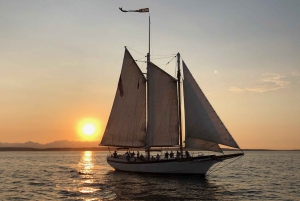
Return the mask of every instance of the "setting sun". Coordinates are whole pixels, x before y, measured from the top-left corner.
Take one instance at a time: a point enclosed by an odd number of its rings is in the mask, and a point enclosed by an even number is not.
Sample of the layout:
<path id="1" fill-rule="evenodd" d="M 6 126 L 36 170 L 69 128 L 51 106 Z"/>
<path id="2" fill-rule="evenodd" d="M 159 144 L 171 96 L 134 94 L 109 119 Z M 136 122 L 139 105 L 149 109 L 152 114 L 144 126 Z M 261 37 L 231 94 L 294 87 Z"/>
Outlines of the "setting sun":
<path id="1" fill-rule="evenodd" d="M 95 126 L 91 124 L 87 124 L 83 126 L 82 130 L 85 135 L 89 136 L 94 134 L 95 132 Z"/>
<path id="2" fill-rule="evenodd" d="M 100 140 L 102 130 L 100 125 L 100 121 L 98 119 L 94 118 L 87 118 L 80 120 L 77 125 L 77 130 L 78 136 L 80 139 L 81 140 L 89 140 L 87 141 L 94 140 Z"/>

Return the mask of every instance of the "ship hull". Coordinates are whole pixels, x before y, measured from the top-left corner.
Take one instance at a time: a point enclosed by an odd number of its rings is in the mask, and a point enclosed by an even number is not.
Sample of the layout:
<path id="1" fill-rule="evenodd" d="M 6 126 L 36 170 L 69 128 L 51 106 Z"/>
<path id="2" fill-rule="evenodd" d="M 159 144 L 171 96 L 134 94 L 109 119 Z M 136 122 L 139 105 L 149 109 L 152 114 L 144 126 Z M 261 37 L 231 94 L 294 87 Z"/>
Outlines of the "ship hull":
<path id="1" fill-rule="evenodd" d="M 148 163 L 140 164 L 120 163 L 110 160 L 108 160 L 108 164 L 112 167 L 117 170 L 132 172 L 145 173 L 155 173 L 160 174 L 158 173 L 177 174 L 200 174 L 205 175 L 211 166 L 213 166 L 217 161 L 210 160 L 206 161 L 196 161 L 186 162 L 188 161 L 182 162 L 175 161 L 168 163 Z"/>
<path id="2" fill-rule="evenodd" d="M 170 174 L 200 174 L 205 175 L 210 168 L 221 160 L 217 160 L 212 157 L 199 157 L 179 160 L 175 159 L 152 161 L 139 162 L 129 161 L 129 162 L 125 159 L 108 157 L 107 160 L 108 164 L 115 169 L 118 170 L 130 172 L 147 173 L 157 173 L 157 174 L 161 173 Z"/>
<path id="3" fill-rule="evenodd" d="M 171 159 L 167 160 L 167 159 L 156 161 L 146 161 L 142 162 L 128 161 L 126 159 L 120 158 L 107 157 L 107 163 L 116 170 L 131 172 L 144 173 L 154 173 L 161 174 L 159 173 L 170 174 L 196 174 L 205 175 L 213 165 L 227 159 L 238 157 L 244 155 L 243 153 L 241 154 L 234 154 L 218 156 L 213 155 L 196 157 L 187 158 L 179 159 Z"/>

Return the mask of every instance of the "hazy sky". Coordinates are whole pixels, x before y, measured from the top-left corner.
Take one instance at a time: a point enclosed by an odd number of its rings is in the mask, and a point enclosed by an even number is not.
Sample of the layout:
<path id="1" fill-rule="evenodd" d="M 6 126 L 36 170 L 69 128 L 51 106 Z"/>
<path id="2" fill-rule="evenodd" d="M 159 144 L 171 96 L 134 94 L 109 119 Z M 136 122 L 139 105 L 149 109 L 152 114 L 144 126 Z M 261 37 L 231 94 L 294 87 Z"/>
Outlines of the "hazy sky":
<path id="1" fill-rule="evenodd" d="M 98 125 L 98 134 L 85 140 L 95 140 L 100 142 L 112 105 L 120 72 L 125 45 L 146 55 L 148 47 L 148 13 L 121 13 L 118 8 L 135 9 L 149 7 L 151 18 L 152 45 L 151 55 L 170 55 L 179 52 L 210 102 L 241 148 L 300 149 L 300 1 L 252 0 L 246 1 L 199 1 L 140 1 L 56 0 L 47 1 L 29 0 L 24 1 L 0 0 L 0 142 L 22 142 L 31 141 L 45 143 L 57 140 L 83 140 L 78 131 L 82 121 L 94 120 Z M 173 75 L 175 62 L 165 65 L 171 58 L 152 61 Z M 131 51 L 136 60 L 144 56 Z M 145 71 L 145 63 L 138 63 L 143 71 Z"/>

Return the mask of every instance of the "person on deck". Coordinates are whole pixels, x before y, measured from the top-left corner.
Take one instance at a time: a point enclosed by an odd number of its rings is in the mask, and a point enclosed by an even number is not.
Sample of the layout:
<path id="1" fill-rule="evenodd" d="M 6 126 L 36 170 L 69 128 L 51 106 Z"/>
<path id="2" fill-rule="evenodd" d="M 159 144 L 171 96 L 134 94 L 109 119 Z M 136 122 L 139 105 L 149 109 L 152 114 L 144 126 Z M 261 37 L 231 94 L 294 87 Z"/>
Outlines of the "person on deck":
<path id="1" fill-rule="evenodd" d="M 167 158 L 168 160 L 169 156 L 168 150 L 165 154 L 165 158 Z"/>
<path id="2" fill-rule="evenodd" d="M 189 152 L 186 150 L 185 155 L 186 153 L 186 158 L 189 158 L 190 156 Z"/>
<path id="3" fill-rule="evenodd" d="M 126 156 L 128 163 L 130 160 L 130 156 L 131 155 L 127 154 L 127 158 Z"/>
<path id="4" fill-rule="evenodd" d="M 145 159 L 142 153 L 139 158 L 140 158 L 141 161 L 145 161 Z"/>
<path id="5" fill-rule="evenodd" d="M 180 158 L 180 153 L 177 149 L 176 158 Z"/>
<path id="6" fill-rule="evenodd" d="M 135 154 L 134 150 L 131 154 L 131 157 L 134 158 Z"/>
<path id="7" fill-rule="evenodd" d="M 160 160 L 160 156 L 161 155 L 157 154 L 156 159 L 157 160 L 159 161 Z"/>
<path id="8" fill-rule="evenodd" d="M 140 154 L 138 150 L 137 152 L 137 158 L 139 159 L 140 158 Z"/>
<path id="9" fill-rule="evenodd" d="M 151 161 L 154 161 L 155 160 L 153 154 L 151 157 Z"/>
<path id="10" fill-rule="evenodd" d="M 114 151 L 113 156 L 115 158 L 117 158 L 117 153 L 118 152 Z"/>
<path id="11" fill-rule="evenodd" d="M 171 150 L 170 154 L 170 158 L 174 158 L 174 154 Z"/>

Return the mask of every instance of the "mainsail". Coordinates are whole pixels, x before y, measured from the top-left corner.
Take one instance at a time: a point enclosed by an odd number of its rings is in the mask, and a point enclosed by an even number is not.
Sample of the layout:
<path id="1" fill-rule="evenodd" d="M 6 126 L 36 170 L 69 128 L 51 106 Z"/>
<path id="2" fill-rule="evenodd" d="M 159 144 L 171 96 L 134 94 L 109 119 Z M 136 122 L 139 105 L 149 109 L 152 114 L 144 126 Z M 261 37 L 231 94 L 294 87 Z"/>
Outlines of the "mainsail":
<path id="1" fill-rule="evenodd" d="M 206 141 L 217 144 L 216 143 L 236 148 L 239 148 L 237 144 L 228 131 L 212 107 L 208 101 L 198 85 L 190 72 L 183 61 L 183 71 L 184 75 L 183 88 L 184 92 L 185 124 L 186 141 L 189 142 L 190 140 L 197 139 Z M 195 144 L 190 143 L 194 146 Z"/>
<path id="2" fill-rule="evenodd" d="M 177 84 L 176 79 L 171 76 L 149 61 L 148 66 L 148 121 L 146 143 L 147 146 L 170 146 L 179 144 L 178 115 L 178 105 L 177 88 Z"/>
<path id="3" fill-rule="evenodd" d="M 100 145 L 113 146 L 141 147 L 145 145 L 146 131 L 146 79 L 127 49 L 125 51 L 123 62 L 122 69 L 113 105 L 111 112 L 103 138 Z"/>

